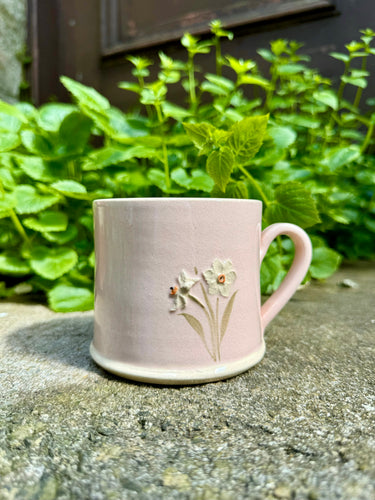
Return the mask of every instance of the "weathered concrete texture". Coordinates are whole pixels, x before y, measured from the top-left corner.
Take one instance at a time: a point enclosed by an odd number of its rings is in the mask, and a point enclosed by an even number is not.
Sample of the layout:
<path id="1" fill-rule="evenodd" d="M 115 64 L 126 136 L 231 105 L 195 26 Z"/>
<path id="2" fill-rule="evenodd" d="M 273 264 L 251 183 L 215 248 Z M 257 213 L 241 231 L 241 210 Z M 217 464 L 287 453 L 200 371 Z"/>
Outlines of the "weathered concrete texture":
<path id="1" fill-rule="evenodd" d="M 22 78 L 22 68 L 20 60 L 20 56 L 24 49 L 26 41 L 26 0 L 0 0 L 0 98 L 7 101 L 13 101 L 17 99 L 19 95 L 19 88 Z"/>
<path id="2" fill-rule="evenodd" d="M 299 291 L 268 329 L 266 357 L 259 365 L 242 375 L 227 381 L 192 387 L 156 387 L 128 382 L 105 373 L 91 362 L 87 351 L 92 332 L 92 313 L 64 315 L 52 313 L 42 306 L 4 303 L 0 305 L 0 499 L 153 499 L 288 499 L 367 500 L 375 498 L 375 264 L 368 264 L 343 269 L 324 284 L 314 284 Z M 341 287 L 336 284 L 346 278 L 353 280 L 359 287 Z"/>

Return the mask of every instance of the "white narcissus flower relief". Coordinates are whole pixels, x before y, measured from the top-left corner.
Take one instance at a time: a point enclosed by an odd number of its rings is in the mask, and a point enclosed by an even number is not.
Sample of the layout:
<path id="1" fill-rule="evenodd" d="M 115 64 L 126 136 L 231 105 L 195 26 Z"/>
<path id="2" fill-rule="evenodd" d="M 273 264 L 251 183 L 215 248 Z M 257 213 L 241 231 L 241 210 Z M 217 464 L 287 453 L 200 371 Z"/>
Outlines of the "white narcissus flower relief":
<path id="1" fill-rule="evenodd" d="M 210 294 L 215 295 L 221 295 L 228 298 L 231 285 L 233 284 L 237 276 L 235 271 L 234 271 L 232 262 L 229 260 L 223 261 L 223 262 L 218 259 L 215 259 L 210 269 L 204 272 L 203 275 L 208 285 L 208 290 Z"/>
<path id="2" fill-rule="evenodd" d="M 202 315 L 198 314 L 198 317 L 182 312 L 177 316 L 183 316 L 192 329 L 197 333 L 203 342 L 205 348 L 214 362 L 220 361 L 221 357 L 221 344 L 228 327 L 234 303 L 238 290 L 234 291 L 229 299 L 230 288 L 237 277 L 236 273 L 230 260 L 221 261 L 217 257 L 213 262 L 211 268 L 206 271 L 202 274 L 207 285 L 205 287 L 203 281 L 200 277 L 196 276 L 192 278 L 188 276 L 185 270 L 181 271 L 178 277 L 178 282 L 179 286 L 171 286 L 169 294 L 173 300 L 173 304 L 170 311 L 175 311 L 186 308 L 188 298 L 195 302 L 203 311 L 208 323 L 209 329 L 207 334 L 201 321 Z M 203 297 L 196 296 L 190 292 L 191 288 L 201 280 L 200 287 Z M 211 305 L 206 289 L 208 289 L 209 294 L 216 295 L 215 306 Z M 219 313 L 221 301 L 226 304 L 224 310 L 221 315 Z M 195 266 L 195 272 L 198 276 L 198 270 Z M 225 300 L 219 298 L 220 294 Z"/>
<path id="3" fill-rule="evenodd" d="M 174 303 L 170 310 L 170 311 L 174 311 L 185 308 L 190 290 L 201 278 L 192 278 L 187 275 L 186 271 L 182 270 L 179 275 L 178 280 L 180 287 L 174 286 L 176 287 L 170 287 L 170 295 L 174 298 Z"/>

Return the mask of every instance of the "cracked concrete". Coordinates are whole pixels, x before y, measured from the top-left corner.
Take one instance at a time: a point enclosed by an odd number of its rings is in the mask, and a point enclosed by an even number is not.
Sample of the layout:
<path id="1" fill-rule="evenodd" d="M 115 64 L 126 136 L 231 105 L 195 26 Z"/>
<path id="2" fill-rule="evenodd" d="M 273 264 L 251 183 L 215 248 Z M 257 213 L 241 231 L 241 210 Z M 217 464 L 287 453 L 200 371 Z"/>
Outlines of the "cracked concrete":
<path id="1" fill-rule="evenodd" d="M 133 383 L 105 373 L 91 361 L 88 352 L 93 322 L 92 313 L 56 314 L 41 305 L 0 303 L 0 500 L 19 499 L 174 499 L 285 499 L 368 500 L 375 497 L 375 264 L 363 264 L 342 269 L 325 283 L 314 283 L 299 291 L 266 331 L 267 354 L 260 364 L 242 375 L 226 381 L 192 387 L 163 387 Z M 359 287 L 337 286 L 346 279 L 355 282 Z"/>

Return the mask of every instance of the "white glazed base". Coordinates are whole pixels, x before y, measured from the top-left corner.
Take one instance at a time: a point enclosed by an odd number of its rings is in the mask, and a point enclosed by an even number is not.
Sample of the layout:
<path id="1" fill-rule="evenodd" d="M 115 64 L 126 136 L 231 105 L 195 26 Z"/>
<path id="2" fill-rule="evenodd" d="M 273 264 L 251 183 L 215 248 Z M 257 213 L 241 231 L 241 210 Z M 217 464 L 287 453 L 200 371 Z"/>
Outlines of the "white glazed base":
<path id="1" fill-rule="evenodd" d="M 91 343 L 90 348 L 90 353 L 95 362 L 103 368 L 116 375 L 141 382 L 170 385 L 176 385 L 197 384 L 216 381 L 232 377 L 241 373 L 260 362 L 264 355 L 265 351 L 265 344 L 263 340 L 262 343 L 257 351 L 242 359 L 234 362 L 197 369 L 191 369 L 171 370 L 159 368 L 148 368 L 112 360 L 105 357 L 100 354 Z"/>

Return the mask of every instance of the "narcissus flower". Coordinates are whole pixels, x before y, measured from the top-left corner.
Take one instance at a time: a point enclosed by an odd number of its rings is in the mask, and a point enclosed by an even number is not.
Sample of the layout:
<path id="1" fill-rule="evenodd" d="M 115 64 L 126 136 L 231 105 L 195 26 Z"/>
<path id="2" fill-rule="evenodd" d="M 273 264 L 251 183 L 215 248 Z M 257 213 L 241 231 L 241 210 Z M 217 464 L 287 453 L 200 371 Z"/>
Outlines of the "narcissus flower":
<path id="1" fill-rule="evenodd" d="M 170 295 L 174 298 L 174 303 L 170 310 L 171 311 L 175 311 L 179 309 L 182 309 L 186 307 L 187 299 L 189 295 L 190 289 L 201 279 L 196 277 L 192 278 L 187 275 L 186 271 L 182 270 L 178 277 L 179 287 L 175 286 L 170 287 Z"/>
<path id="2" fill-rule="evenodd" d="M 217 295 L 221 294 L 223 297 L 228 297 L 231 285 L 233 284 L 236 279 L 236 273 L 233 268 L 232 262 L 229 259 L 223 262 L 218 259 L 215 259 L 210 269 L 204 272 L 203 275 L 208 285 L 208 290 L 210 294 Z"/>

